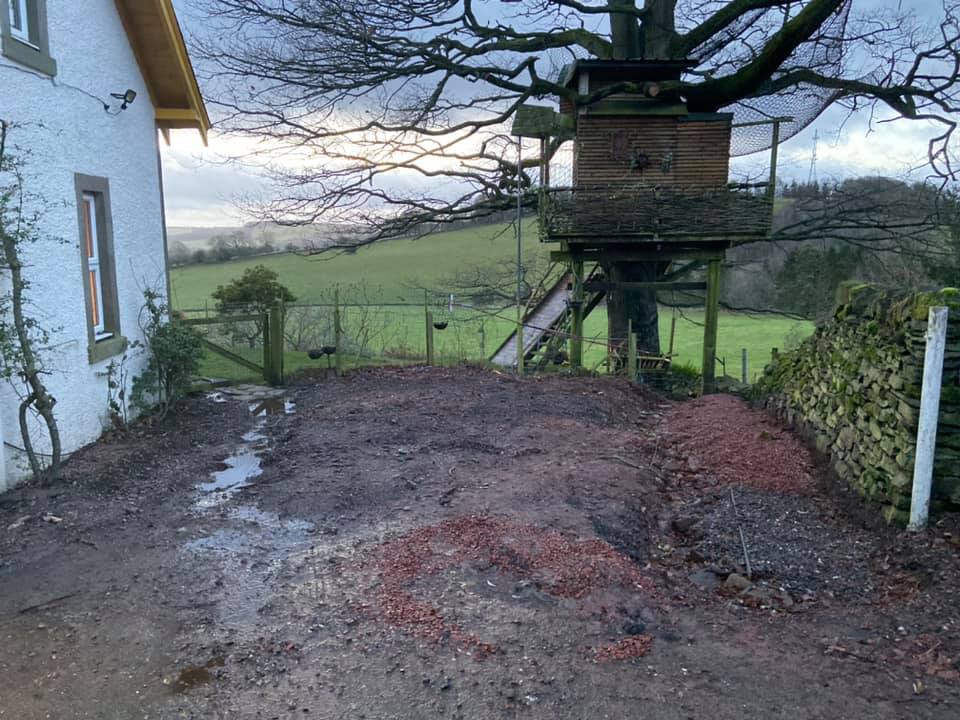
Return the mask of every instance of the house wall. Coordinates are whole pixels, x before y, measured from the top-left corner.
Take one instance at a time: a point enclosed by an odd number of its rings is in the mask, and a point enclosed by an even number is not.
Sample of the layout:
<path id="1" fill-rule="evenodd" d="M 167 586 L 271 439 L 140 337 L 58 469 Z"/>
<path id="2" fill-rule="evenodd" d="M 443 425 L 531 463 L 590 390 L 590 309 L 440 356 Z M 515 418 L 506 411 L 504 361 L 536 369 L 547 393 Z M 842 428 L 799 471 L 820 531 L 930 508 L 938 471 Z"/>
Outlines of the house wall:
<path id="1" fill-rule="evenodd" d="M 113 0 L 86 0 L 78 3 L 48 2 L 49 49 L 58 66 L 58 75 L 52 79 L 20 68 L 7 58 L 0 58 L 0 118 L 23 125 L 12 133 L 13 144 L 28 153 L 24 186 L 28 191 L 43 196 L 42 241 L 26 250 L 31 297 L 37 317 L 50 332 L 50 347 L 43 353 L 52 372 L 45 380 L 58 402 L 55 409 L 65 450 L 69 452 L 95 440 L 102 432 L 108 419 L 108 394 L 105 373 L 109 360 L 90 365 L 74 179 L 75 172 L 109 179 L 121 333 L 132 342 L 140 336 L 138 318 L 145 286 L 166 291 L 161 200 L 154 109 Z M 6 384 L 0 388 L 0 432 L 5 451 L 0 454 L 0 490 L 10 487 L 25 474 L 23 453 L 10 446 L 21 444 L 17 423 L 17 393 Z M 131 88 L 137 92 L 136 101 L 123 112 L 109 94 Z M 127 370 L 131 379 L 143 369 L 143 356 L 128 350 Z M 112 104 L 109 114 L 97 97 Z"/>

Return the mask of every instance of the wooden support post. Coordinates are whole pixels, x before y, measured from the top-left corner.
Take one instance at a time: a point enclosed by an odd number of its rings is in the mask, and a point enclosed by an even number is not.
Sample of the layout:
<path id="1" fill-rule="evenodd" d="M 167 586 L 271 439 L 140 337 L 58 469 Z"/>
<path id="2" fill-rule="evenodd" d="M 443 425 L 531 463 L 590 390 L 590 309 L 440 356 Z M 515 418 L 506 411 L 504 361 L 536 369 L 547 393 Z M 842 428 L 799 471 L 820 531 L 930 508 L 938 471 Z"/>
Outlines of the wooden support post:
<path id="1" fill-rule="evenodd" d="M 583 326 L 585 299 L 584 294 L 584 265 L 582 257 L 574 256 L 571 261 L 571 270 L 574 277 L 574 282 L 571 303 L 571 333 L 569 353 L 571 368 L 580 369 L 583 364 Z"/>
<path id="2" fill-rule="evenodd" d="M 672 358 L 674 353 L 675 341 L 676 319 L 675 313 L 671 318 L 668 352 L 668 356 Z"/>
<path id="3" fill-rule="evenodd" d="M 711 260 L 708 265 L 706 307 L 703 344 L 702 369 L 702 392 L 705 394 L 715 391 L 715 365 L 717 344 L 718 324 L 719 296 L 720 260 Z"/>
<path id="4" fill-rule="evenodd" d="M 632 320 L 628 319 L 627 344 L 627 368 L 628 380 L 632 383 L 636 381 L 637 375 L 637 337 L 632 328 Z"/>
<path id="5" fill-rule="evenodd" d="M 747 385 L 749 381 L 748 374 L 748 352 L 747 348 L 742 348 L 741 353 L 741 368 L 742 382 Z"/>
<path id="6" fill-rule="evenodd" d="M 426 313 L 426 361 L 428 365 L 434 365 L 434 336 L 433 315 L 431 311 L 427 310 Z"/>
<path id="7" fill-rule="evenodd" d="M 272 385 L 282 385 L 284 381 L 284 367 L 283 308 L 278 302 L 270 307 L 268 325 L 269 329 L 270 375 L 268 382 Z"/>
<path id="8" fill-rule="evenodd" d="M 772 138 L 770 168 L 767 190 L 767 196 L 771 203 L 771 208 L 776 192 L 778 153 L 778 148 L 780 140 L 780 120 L 778 119 L 773 122 L 772 129 Z"/>
<path id="9" fill-rule="evenodd" d="M 335 290 L 334 323 L 335 366 L 336 368 L 336 375 L 339 377 L 343 375 L 342 338 L 341 313 L 339 299 L 339 290 L 338 286 Z"/>

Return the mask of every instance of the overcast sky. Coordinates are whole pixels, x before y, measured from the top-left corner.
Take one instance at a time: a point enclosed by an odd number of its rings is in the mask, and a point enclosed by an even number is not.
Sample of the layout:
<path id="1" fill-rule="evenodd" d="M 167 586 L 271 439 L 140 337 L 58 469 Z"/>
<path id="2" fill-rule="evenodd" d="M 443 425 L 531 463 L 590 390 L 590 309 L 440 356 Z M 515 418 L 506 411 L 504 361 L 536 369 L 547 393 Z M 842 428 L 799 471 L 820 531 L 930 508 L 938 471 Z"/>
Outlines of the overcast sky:
<path id="1" fill-rule="evenodd" d="M 871 128 L 867 114 L 848 119 L 843 112 L 831 108 L 808 128 L 781 146 L 779 176 L 785 180 L 805 181 L 809 176 L 815 133 L 818 133 L 816 175 L 820 181 L 863 175 L 881 175 L 922 177 L 923 173 L 915 169 L 924 164 L 931 127 L 921 122 L 875 123 Z M 208 147 L 204 148 L 196 132 L 173 131 L 171 147 L 162 146 L 167 222 L 173 226 L 213 226 L 238 225 L 251 219 L 243 216 L 236 208 L 235 201 L 238 196 L 262 193 L 266 187 L 252 173 L 222 161 L 222 157 L 238 153 L 239 140 L 211 132 Z M 734 174 L 747 173 L 755 176 L 767 171 L 769 152 L 734 159 L 732 167 Z M 938 0 L 904 0 L 903 5 L 932 9 Z M 183 0 L 176 1 L 182 20 L 187 13 Z"/>

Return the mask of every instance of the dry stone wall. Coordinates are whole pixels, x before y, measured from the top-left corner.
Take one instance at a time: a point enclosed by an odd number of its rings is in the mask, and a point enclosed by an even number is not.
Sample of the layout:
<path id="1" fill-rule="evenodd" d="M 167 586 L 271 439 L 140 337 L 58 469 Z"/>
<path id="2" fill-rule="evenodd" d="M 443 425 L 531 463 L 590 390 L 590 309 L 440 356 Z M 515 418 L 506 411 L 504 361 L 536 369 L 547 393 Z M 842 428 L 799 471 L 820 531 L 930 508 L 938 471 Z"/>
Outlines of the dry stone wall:
<path id="1" fill-rule="evenodd" d="M 886 520 L 903 523 L 908 519 L 920 399 L 929 306 L 947 305 L 950 309 L 934 473 L 933 510 L 960 509 L 960 299 L 960 292 L 952 288 L 930 293 L 899 294 L 883 291 L 871 286 L 847 284 L 840 288 L 837 307 L 831 320 L 823 324 L 796 350 L 778 355 L 765 370 L 756 387 L 757 394 L 780 418 L 812 435 L 819 450 L 828 455 L 838 477 L 860 491 L 866 497 L 882 504 Z"/>

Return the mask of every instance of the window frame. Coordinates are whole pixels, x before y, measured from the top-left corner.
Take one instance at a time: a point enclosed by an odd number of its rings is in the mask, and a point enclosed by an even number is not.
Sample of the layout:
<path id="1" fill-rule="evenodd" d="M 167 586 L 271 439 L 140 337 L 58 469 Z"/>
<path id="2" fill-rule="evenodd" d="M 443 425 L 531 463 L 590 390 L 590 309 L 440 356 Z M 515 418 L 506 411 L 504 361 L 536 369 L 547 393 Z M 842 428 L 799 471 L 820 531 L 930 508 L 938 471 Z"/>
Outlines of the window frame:
<path id="1" fill-rule="evenodd" d="M 127 342 L 121 333 L 116 276 L 116 268 L 109 182 L 107 178 L 79 174 L 75 175 L 79 235 L 79 252 L 81 263 L 81 277 L 84 296 L 84 321 L 87 332 L 89 361 L 93 364 L 120 353 L 126 348 Z M 95 275 L 99 285 L 99 298 L 94 295 L 95 288 L 90 285 Z M 92 254 L 88 248 L 88 239 L 94 240 Z M 92 208 L 93 215 L 87 215 Z"/>
<path id="2" fill-rule="evenodd" d="M 53 76 L 57 75 L 57 63 L 50 54 L 46 0 L 0 0 L 0 55 L 15 62 L 47 75 Z M 25 26 L 23 30 L 14 29 L 12 25 L 14 3 L 21 14 L 21 23 Z"/>
<path id="3" fill-rule="evenodd" d="M 31 29 L 30 16 L 28 10 L 28 0 L 8 0 L 8 10 L 10 21 L 10 32 L 11 36 L 20 41 L 35 46 L 35 44 L 31 39 Z M 15 10 L 19 11 L 20 23 L 23 27 L 17 29 L 14 25 L 14 16 Z"/>

